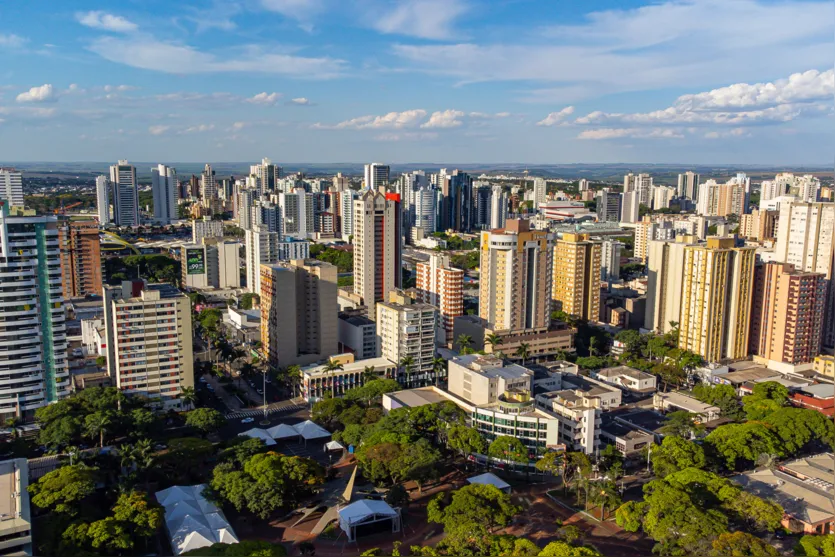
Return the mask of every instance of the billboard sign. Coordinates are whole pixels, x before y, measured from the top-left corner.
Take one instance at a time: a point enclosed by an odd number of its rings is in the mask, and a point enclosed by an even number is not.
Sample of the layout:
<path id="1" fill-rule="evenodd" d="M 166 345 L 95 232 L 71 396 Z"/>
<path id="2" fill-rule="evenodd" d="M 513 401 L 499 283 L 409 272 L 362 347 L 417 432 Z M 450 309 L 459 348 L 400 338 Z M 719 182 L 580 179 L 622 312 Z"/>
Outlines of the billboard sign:
<path id="1" fill-rule="evenodd" d="M 205 253 L 203 249 L 186 249 L 186 266 L 188 275 L 201 274 L 205 274 Z"/>

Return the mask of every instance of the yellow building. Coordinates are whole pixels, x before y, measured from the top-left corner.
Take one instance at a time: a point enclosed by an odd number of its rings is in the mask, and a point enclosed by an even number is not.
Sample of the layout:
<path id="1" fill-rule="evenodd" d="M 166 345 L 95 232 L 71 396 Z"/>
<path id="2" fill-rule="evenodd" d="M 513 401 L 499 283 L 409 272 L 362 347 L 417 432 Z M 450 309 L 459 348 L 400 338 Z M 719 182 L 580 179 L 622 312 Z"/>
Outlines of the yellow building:
<path id="1" fill-rule="evenodd" d="M 748 355 L 749 333 L 756 247 L 735 247 L 735 240 L 731 238 L 708 237 L 706 245 L 687 246 L 684 250 L 683 284 L 681 301 L 679 347 L 697 353 L 710 363 L 729 358 L 743 358 Z"/>
<path id="2" fill-rule="evenodd" d="M 832 378 L 835 378 L 835 356 L 829 355 L 818 355 L 814 361 L 813 368 L 816 373 Z"/>
<path id="3" fill-rule="evenodd" d="M 562 239 L 557 241 L 554 248 L 552 286 L 551 296 L 554 303 L 554 309 L 585 320 L 599 321 L 600 290 L 601 242 L 590 241 L 588 234 L 564 234 Z"/>

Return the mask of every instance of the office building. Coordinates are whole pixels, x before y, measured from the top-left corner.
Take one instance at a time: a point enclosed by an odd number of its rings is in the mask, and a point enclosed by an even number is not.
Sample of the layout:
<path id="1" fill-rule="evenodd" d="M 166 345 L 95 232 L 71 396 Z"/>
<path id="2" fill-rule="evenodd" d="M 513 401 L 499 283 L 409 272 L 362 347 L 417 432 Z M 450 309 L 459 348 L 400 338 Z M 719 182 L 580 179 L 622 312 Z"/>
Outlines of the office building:
<path id="1" fill-rule="evenodd" d="M 110 166 L 110 182 L 112 186 L 112 195 L 114 222 L 117 226 L 140 226 L 138 193 L 136 177 L 136 169 L 125 160 L 119 160 L 118 164 Z"/>
<path id="2" fill-rule="evenodd" d="M 388 187 L 390 180 L 390 167 L 381 163 L 364 164 L 364 177 L 363 188 L 377 192 L 382 186 L 383 188 Z"/>
<path id="3" fill-rule="evenodd" d="M 154 207 L 154 222 L 165 226 L 178 218 L 178 190 L 179 186 L 176 169 L 160 164 L 152 170 L 152 192 Z"/>
<path id="4" fill-rule="evenodd" d="M 110 205 L 111 193 L 111 184 L 109 180 L 106 176 L 98 176 L 96 179 L 96 210 L 99 226 L 104 227 L 109 225 L 111 221 Z"/>
<path id="5" fill-rule="evenodd" d="M 7 296 L 0 310 L 0 338 L 5 339 L 6 346 L 0 347 L 0 376 L 4 388 L 0 393 L 0 420 L 15 417 L 31 419 L 36 409 L 68 396 L 71 390 L 67 359 L 67 343 L 64 300 L 62 294 L 62 280 L 58 223 L 54 216 L 9 216 L 7 207 L 3 204 L 0 215 L 0 272 L 3 276 L 3 289 Z"/>
<path id="6" fill-rule="evenodd" d="M 464 271 L 451 267 L 449 257 L 441 254 L 431 254 L 429 261 L 416 263 L 416 278 L 417 300 L 438 308 L 439 318 L 440 340 L 449 345 L 453 340 L 453 328 L 454 318 L 463 314 L 463 287 Z"/>
<path id="7" fill-rule="evenodd" d="M 561 311 L 583 320 L 592 321 L 599 321 L 601 269 L 601 243 L 590 239 L 587 234 L 571 234 L 567 233 L 555 242 L 553 260 L 552 297 L 554 310 Z"/>
<path id="8" fill-rule="evenodd" d="M 402 247 L 400 198 L 398 194 L 391 193 L 385 194 L 373 191 L 364 191 L 354 202 L 354 292 L 361 297 L 368 310 L 369 317 L 376 315 L 374 303 L 386 299 L 390 291 L 400 287 L 402 283 Z"/>
<path id="9" fill-rule="evenodd" d="M 291 238 L 278 240 L 277 249 L 277 254 L 276 261 L 288 261 L 298 259 L 308 259 L 310 256 L 310 241 L 298 240 Z"/>
<path id="10" fill-rule="evenodd" d="M 314 209 L 314 204 L 313 194 L 307 192 L 302 188 L 296 188 L 290 193 L 279 193 L 279 205 L 281 212 L 282 226 L 281 233 L 283 237 L 292 237 L 300 239 L 305 239 L 311 237 L 315 230 Z"/>
<path id="11" fill-rule="evenodd" d="M 191 306 L 190 298 L 170 284 L 148 284 L 141 281 L 125 281 L 119 286 L 104 286 L 105 321 L 108 375 L 123 394 L 149 397 L 161 411 L 184 409 L 179 396 L 185 387 L 194 388 Z"/>
<path id="12" fill-rule="evenodd" d="M 597 195 L 596 204 L 597 222 L 619 222 L 621 210 L 621 194 L 611 192 L 604 190 L 600 190 Z"/>
<path id="13" fill-rule="evenodd" d="M 5 201 L 8 206 L 13 207 L 24 207 L 24 198 L 22 182 L 22 173 L 14 168 L 6 168 L 0 167 L 0 200 Z"/>
<path id="14" fill-rule="evenodd" d="M 768 360 L 793 365 L 811 363 L 820 352 L 827 283 L 822 274 L 796 271 L 793 265 L 771 262 L 756 266 L 754 284 L 751 323 L 750 352 Z"/>
<path id="15" fill-rule="evenodd" d="M 360 315 L 346 315 L 340 314 L 338 321 L 338 339 L 339 345 L 338 350 L 340 354 L 348 352 L 353 353 L 355 360 L 362 360 L 380 357 L 378 348 L 375 321 Z"/>
<path id="16" fill-rule="evenodd" d="M 632 191 L 621 194 L 621 212 L 620 221 L 626 223 L 634 223 L 638 222 L 640 213 L 640 205 L 637 192 Z"/>
<path id="17" fill-rule="evenodd" d="M 677 194 L 678 198 L 686 198 L 694 201 L 698 199 L 698 192 L 700 176 L 692 171 L 688 171 L 678 175 Z"/>
<path id="18" fill-rule="evenodd" d="M 832 284 L 835 277 L 835 203 L 812 203 L 792 202 L 781 204 L 777 229 L 777 238 L 773 260 L 792 264 L 799 271 L 823 274 L 829 284 L 829 289 L 825 315 L 823 342 L 824 346 L 835 347 L 835 289 Z"/>
<path id="19" fill-rule="evenodd" d="M 308 259 L 270 265 L 260 265 L 261 280 L 260 301 L 262 314 L 261 325 L 261 338 L 262 348 L 271 369 L 285 368 L 290 365 L 305 365 L 324 360 L 337 353 L 338 338 L 337 317 L 337 269 L 334 265 L 316 260 Z"/>
<path id="20" fill-rule="evenodd" d="M 203 205 L 208 207 L 218 196 L 217 185 L 215 176 L 215 172 L 209 164 L 206 164 L 200 178 L 200 192 L 202 199 Z"/>
<path id="21" fill-rule="evenodd" d="M 495 329 L 504 330 L 529 329 L 547 327 L 551 309 L 552 245 L 548 234 L 542 231 L 531 231 L 529 221 L 519 220 L 507 220 L 505 227 L 481 232 L 479 316 Z"/>
<path id="22" fill-rule="evenodd" d="M 188 244 L 181 247 L 181 259 L 182 273 L 181 284 L 185 287 L 194 288 L 239 289 L 241 285 L 240 275 L 239 252 L 240 243 L 220 240 L 216 238 L 204 238 L 200 244 Z"/>
<path id="23" fill-rule="evenodd" d="M 247 289 L 253 293 L 260 294 L 261 286 L 261 274 L 260 269 L 261 265 L 271 265 L 279 261 L 279 249 L 281 242 L 281 235 L 277 232 L 267 230 L 264 226 L 256 225 L 249 229 L 245 230 L 245 256 Z"/>
<path id="24" fill-rule="evenodd" d="M 250 174 L 258 179 L 261 194 L 276 192 L 278 180 L 281 178 L 281 167 L 272 163 L 269 158 L 263 158 L 260 164 L 250 165 Z"/>
<path id="25" fill-rule="evenodd" d="M 621 254 L 625 246 L 623 243 L 613 239 L 604 239 L 600 245 L 601 249 L 600 262 L 600 276 L 602 282 L 614 282 L 619 280 Z"/>
<path id="26" fill-rule="evenodd" d="M 435 345 L 437 321 L 437 309 L 429 304 L 415 303 L 410 298 L 392 293 L 390 301 L 378 302 L 376 308 L 377 343 L 381 357 L 385 358 L 398 367 L 396 379 L 406 387 L 422 386 L 435 383 L 443 378 L 437 377 L 433 362 L 435 354 Z M 411 366 L 402 365 L 406 357 L 411 358 Z"/>
<path id="27" fill-rule="evenodd" d="M 481 230 L 489 228 L 490 224 L 491 205 L 492 191 L 490 186 L 485 184 L 475 188 L 474 193 L 474 225 L 477 229 Z"/>
<path id="28" fill-rule="evenodd" d="M 533 181 L 533 207 L 536 212 L 541 204 L 547 201 L 547 183 L 545 179 L 537 176 Z"/>
<path id="29" fill-rule="evenodd" d="M 460 170 L 454 170 L 450 173 L 446 173 L 446 169 L 441 169 L 441 183 L 442 203 L 441 226 L 443 230 L 451 229 L 460 232 L 472 232 L 474 217 L 472 187 L 472 179 L 470 175 Z"/>
<path id="30" fill-rule="evenodd" d="M 371 379 L 390 379 L 395 377 L 397 368 L 396 364 L 383 357 L 376 357 L 368 359 L 356 360 L 351 352 L 336 355 L 330 359 L 343 365 L 342 369 L 328 371 L 325 364 L 312 364 L 302 368 L 301 395 L 307 402 L 316 402 L 324 398 L 334 396 L 338 397 L 342 395 L 348 390 L 362 385 Z"/>
<path id="31" fill-rule="evenodd" d="M 508 209 L 508 197 L 501 186 L 493 186 L 490 199 L 489 226 L 490 230 L 503 228 L 506 222 Z"/>
<path id="32" fill-rule="evenodd" d="M 679 325 L 679 348 L 691 351 L 702 356 L 707 362 L 715 362 L 728 358 L 745 358 L 748 354 L 752 294 L 756 247 L 736 247 L 734 238 L 708 237 L 706 245 L 691 245 L 684 248 L 683 284 L 680 301 L 681 305 Z"/>
<path id="33" fill-rule="evenodd" d="M 63 295 L 65 299 L 84 297 L 88 295 L 100 295 L 102 288 L 102 263 L 98 223 L 94 221 L 84 221 L 62 220 L 59 224 L 59 244 L 63 282 Z"/>
<path id="34" fill-rule="evenodd" d="M 0 505 L 0 554 L 7 556 L 33 556 L 32 541 L 32 520 L 30 507 L 29 480 L 29 470 L 27 458 L 17 458 L 0 462 L 0 481 L 3 487 L 2 505 Z"/>
<path id="35" fill-rule="evenodd" d="M 767 241 L 773 241 L 776 236 L 776 229 L 779 211 L 772 211 L 755 209 L 749 214 L 743 214 L 740 218 L 739 231 L 739 235 L 745 238 L 762 242 Z"/>
<path id="36" fill-rule="evenodd" d="M 196 244 L 200 244 L 204 238 L 223 238 L 224 233 L 223 222 L 218 220 L 214 220 L 210 217 L 204 217 L 201 219 L 196 219 L 192 221 L 192 242 Z"/>
<path id="37" fill-rule="evenodd" d="M 436 219 L 435 208 L 436 190 L 428 186 L 423 188 L 415 189 L 412 193 L 411 221 L 413 227 L 422 230 L 425 236 L 429 236 L 436 231 L 435 227 Z"/>

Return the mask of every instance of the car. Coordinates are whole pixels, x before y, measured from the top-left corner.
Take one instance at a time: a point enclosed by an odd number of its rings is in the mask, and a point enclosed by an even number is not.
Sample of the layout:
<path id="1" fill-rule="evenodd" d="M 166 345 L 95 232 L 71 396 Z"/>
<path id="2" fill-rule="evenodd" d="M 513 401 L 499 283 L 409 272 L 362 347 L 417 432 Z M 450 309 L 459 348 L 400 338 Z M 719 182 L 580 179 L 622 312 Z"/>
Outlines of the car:
<path id="1" fill-rule="evenodd" d="M 250 417 L 245 417 L 247 418 L 243 418 L 241 421 L 242 424 L 247 424 L 252 423 L 256 420 L 254 418 Z"/>
<path id="2" fill-rule="evenodd" d="M 261 395 L 263 394 L 263 390 L 261 388 L 257 388 L 256 390 L 257 394 Z"/>
<path id="3" fill-rule="evenodd" d="M 204 383 L 208 383 L 208 380 L 204 377 L 200 377 L 199 380 L 199 382 Z"/>

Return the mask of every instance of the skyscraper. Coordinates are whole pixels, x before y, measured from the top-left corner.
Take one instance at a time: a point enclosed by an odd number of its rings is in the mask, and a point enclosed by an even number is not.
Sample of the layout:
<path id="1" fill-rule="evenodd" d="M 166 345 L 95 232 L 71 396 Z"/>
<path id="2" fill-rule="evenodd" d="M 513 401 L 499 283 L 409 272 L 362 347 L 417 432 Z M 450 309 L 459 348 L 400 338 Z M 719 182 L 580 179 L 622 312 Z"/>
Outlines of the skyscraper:
<path id="1" fill-rule="evenodd" d="M 119 160 L 118 164 L 110 166 L 110 181 L 112 185 L 114 214 L 114 223 L 118 226 L 138 226 L 140 223 L 138 193 L 135 167 L 129 164 L 127 160 Z"/>
<path id="2" fill-rule="evenodd" d="M 653 178 L 648 174 L 634 174 L 630 173 L 624 176 L 624 192 L 637 192 L 639 204 L 649 207 L 651 202 L 651 197 L 653 186 Z"/>
<path id="3" fill-rule="evenodd" d="M 820 352 L 827 284 L 824 275 L 798 271 L 790 264 L 772 262 L 756 265 L 752 309 L 750 351 L 769 360 L 794 365 L 812 362 Z"/>
<path id="4" fill-rule="evenodd" d="M 10 344 L 0 354 L 0 368 L 4 381 L 4 388 L 0 393 L 0 414 L 5 418 L 16 417 L 31 418 L 35 410 L 68 396 L 71 390 L 67 360 L 67 343 L 64 300 L 61 291 L 62 280 L 57 220 L 54 216 L 36 217 L 9 216 L 5 204 L 0 211 L 0 271 L 3 275 L 4 302 L 0 308 L 0 335 Z"/>
<path id="5" fill-rule="evenodd" d="M 442 229 L 452 229 L 459 232 L 471 232 L 474 218 L 472 187 L 472 179 L 469 174 L 459 170 L 454 170 L 450 173 L 446 173 L 446 169 L 442 169 L 442 185 L 443 200 Z"/>
<path id="6" fill-rule="evenodd" d="M 412 213 L 412 226 L 422 230 L 425 236 L 429 236 L 436 231 L 435 226 L 436 217 L 435 212 L 435 208 L 436 190 L 429 186 L 416 189 L 412 192 L 413 200 L 411 211 Z"/>
<path id="7" fill-rule="evenodd" d="M 601 266 L 600 271 L 601 281 L 607 282 L 611 282 L 619 280 L 620 264 L 621 255 L 625 244 L 613 239 L 604 239 L 601 244 Z"/>
<path id="8" fill-rule="evenodd" d="M 529 220 L 507 220 L 504 228 L 481 232 L 479 302 L 479 315 L 493 330 L 513 330 L 548 327 L 551 303 L 552 246 L 547 233 L 530 229 Z"/>
<path id="9" fill-rule="evenodd" d="M 638 222 L 640 213 L 640 206 L 637 192 L 632 191 L 621 194 L 621 222 L 628 223 L 634 223 Z"/>
<path id="10" fill-rule="evenodd" d="M 706 216 L 726 216 L 732 214 L 741 215 L 745 213 L 747 193 L 745 183 L 740 183 L 735 178 L 724 184 L 719 184 L 714 180 L 708 180 L 699 186 L 697 213 Z"/>
<path id="11" fill-rule="evenodd" d="M 376 315 L 375 302 L 385 300 L 390 291 L 400 287 L 402 283 L 402 247 L 400 199 L 398 194 L 385 194 L 370 190 L 362 193 L 354 203 L 354 292 L 361 297 L 368 310 L 368 317 L 372 318 Z"/>
<path id="12" fill-rule="evenodd" d="M 314 194 L 308 193 L 303 188 L 297 188 L 291 193 L 279 193 L 279 205 L 281 209 L 282 227 L 282 236 L 303 239 L 310 237 L 314 232 Z"/>
<path id="13" fill-rule="evenodd" d="M 382 357 L 386 358 L 398 367 L 398 380 L 409 388 L 433 383 L 435 371 L 433 360 L 435 355 L 435 335 L 437 319 L 437 309 L 429 304 L 415 303 L 407 297 L 393 295 L 389 300 L 376 304 L 377 343 Z M 407 369 L 400 364 L 406 356 L 412 359 L 412 365 Z"/>
<path id="14" fill-rule="evenodd" d="M 263 158 L 260 164 L 251 165 L 250 170 L 250 174 L 256 177 L 260 182 L 261 193 L 266 192 L 271 193 L 276 191 L 277 187 L 277 183 L 281 176 L 281 167 L 272 163 L 269 158 Z"/>
<path id="15" fill-rule="evenodd" d="M 487 229 L 490 224 L 491 200 L 491 189 L 489 185 L 481 185 L 474 189 L 474 226 L 480 230 Z"/>
<path id="16" fill-rule="evenodd" d="M 22 183 L 22 173 L 13 168 L 4 168 L 0 167 L 0 200 L 6 201 L 9 206 L 20 207 L 24 207 L 24 197 Z"/>
<path id="17" fill-rule="evenodd" d="M 683 289 L 684 249 L 688 246 L 697 244 L 698 240 L 696 236 L 680 235 L 673 241 L 660 241 L 652 240 L 648 242 L 648 272 L 647 295 L 644 326 L 648 329 L 661 333 L 666 333 L 672 330 L 671 322 L 679 323 L 681 316 L 681 294 Z"/>
<path id="18" fill-rule="evenodd" d="M 672 201 L 676 194 L 676 190 L 672 187 L 660 186 L 655 186 L 653 192 L 652 208 L 656 211 L 660 209 L 669 209 Z"/>
<path id="19" fill-rule="evenodd" d="M 442 254 L 431 254 L 429 261 L 416 263 L 416 279 L 417 301 L 435 306 L 439 311 L 439 326 L 442 332 L 440 339 L 450 345 L 453 340 L 453 322 L 455 317 L 463 314 L 463 282 L 464 274 L 463 270 L 451 267 L 449 257 Z"/>
<path id="20" fill-rule="evenodd" d="M 506 222 L 508 207 L 508 197 L 501 186 L 493 186 L 490 199 L 489 228 L 494 229 L 504 228 Z"/>
<path id="21" fill-rule="evenodd" d="M 269 366 L 274 369 L 291 365 L 305 365 L 326 359 L 338 352 L 337 313 L 337 267 L 328 263 L 310 259 L 272 265 L 260 265 L 261 327 L 261 340 L 263 349 L 267 356 Z"/>
<path id="22" fill-rule="evenodd" d="M 356 191 L 349 189 L 344 189 L 340 194 L 339 200 L 341 211 L 340 219 L 341 233 L 343 239 L 347 240 L 349 236 L 353 235 L 354 231 L 354 203 L 358 195 Z"/>
<path id="23" fill-rule="evenodd" d="M 601 266 L 601 243 L 590 239 L 588 235 L 567 233 L 555 243 L 553 259 L 552 295 L 554 309 L 587 321 L 599 321 Z"/>
<path id="24" fill-rule="evenodd" d="M 541 204 L 545 203 L 547 199 L 547 183 L 545 179 L 540 177 L 536 177 L 533 182 L 534 204 L 534 211 L 538 210 Z"/>
<path id="25" fill-rule="evenodd" d="M 98 223 L 94 221 L 84 221 L 62 220 L 59 224 L 59 240 L 61 264 L 63 279 L 63 294 L 65 299 L 83 297 L 89 295 L 100 295 L 102 290 L 102 264 Z"/>
<path id="26" fill-rule="evenodd" d="M 260 269 L 261 265 L 270 265 L 276 263 L 279 259 L 279 251 L 281 239 L 281 234 L 277 231 L 271 231 L 264 225 L 254 225 L 249 229 L 245 229 L 245 251 L 247 288 L 250 292 L 259 294 L 261 287 L 260 281 L 261 277 Z"/>
<path id="27" fill-rule="evenodd" d="M 735 247 L 735 240 L 731 238 L 708 237 L 706 245 L 686 246 L 684 250 L 683 287 L 681 293 L 681 313 L 679 325 L 679 348 L 691 351 L 702 356 L 707 362 L 716 362 L 727 358 L 732 359 L 745 358 L 748 354 L 752 296 L 756 247 Z"/>
<path id="28" fill-rule="evenodd" d="M 611 192 L 604 190 L 600 190 L 597 195 L 596 208 L 597 218 L 598 222 L 619 222 L 621 209 L 621 195 L 617 193 Z"/>
<path id="29" fill-rule="evenodd" d="M 376 191 L 381 187 L 387 187 L 390 182 L 390 167 L 381 163 L 372 163 L 364 165 L 364 188 Z"/>
<path id="30" fill-rule="evenodd" d="M 215 177 L 215 173 L 210 164 L 206 164 L 200 178 L 200 190 L 202 199 L 204 206 L 210 207 L 212 200 L 217 199 L 218 195 L 217 189 L 217 185 Z"/>
<path id="31" fill-rule="evenodd" d="M 152 169 L 152 191 L 154 206 L 154 219 L 157 223 L 165 225 L 169 224 L 178 218 L 177 211 L 178 185 L 176 169 L 160 164 L 157 167 Z"/>
<path id="32" fill-rule="evenodd" d="M 686 198 L 694 201 L 698 199 L 698 192 L 700 176 L 691 171 L 688 171 L 683 174 L 678 174 L 677 195 L 681 198 Z"/>
<path id="33" fill-rule="evenodd" d="M 110 225 L 110 212 L 111 184 L 109 180 L 106 176 L 98 176 L 96 179 L 96 204 L 99 226 L 104 227 Z"/>
<path id="34" fill-rule="evenodd" d="M 237 198 L 237 218 L 238 226 L 245 230 L 251 227 L 252 223 L 252 213 L 258 194 L 256 190 L 247 188 L 239 190 Z"/>

